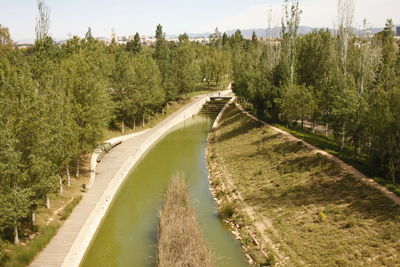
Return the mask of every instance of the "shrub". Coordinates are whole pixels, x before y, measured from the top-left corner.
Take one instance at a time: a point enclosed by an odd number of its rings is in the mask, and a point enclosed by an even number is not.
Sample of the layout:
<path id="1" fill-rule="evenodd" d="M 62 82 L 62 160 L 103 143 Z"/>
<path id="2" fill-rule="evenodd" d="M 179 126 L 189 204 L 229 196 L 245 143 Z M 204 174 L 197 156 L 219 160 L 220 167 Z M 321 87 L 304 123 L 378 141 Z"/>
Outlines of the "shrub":
<path id="1" fill-rule="evenodd" d="M 65 206 L 62 212 L 57 215 L 61 216 L 60 219 L 61 220 L 66 220 L 72 212 L 72 211 L 75 207 L 81 200 L 82 199 L 82 195 L 79 196 L 75 197 L 72 201 Z"/>
<path id="2" fill-rule="evenodd" d="M 337 260 L 336 261 L 336 265 L 341 267 L 342 266 L 351 266 L 351 263 L 348 261 L 344 259 L 339 259 Z"/>
<path id="3" fill-rule="evenodd" d="M 259 250 L 255 248 L 250 248 L 248 252 L 251 258 L 260 266 L 268 266 L 266 262 L 266 258 L 265 257 Z"/>
<path id="4" fill-rule="evenodd" d="M 227 219 L 232 217 L 234 213 L 234 208 L 232 204 L 230 203 L 225 203 L 221 206 L 219 214 L 222 219 Z"/>
<path id="5" fill-rule="evenodd" d="M 27 246 L 20 246 L 22 245 L 14 246 L 10 253 L 9 252 L 10 257 L 5 266 L 22 267 L 28 265 L 32 260 L 48 243 L 51 239 L 56 233 L 59 227 L 59 224 L 53 223 L 41 229 L 42 233 L 28 243 Z"/>
<path id="6" fill-rule="evenodd" d="M 321 211 L 318 213 L 318 221 L 321 222 L 325 222 L 327 219 L 327 217 L 325 213 Z"/>
<path id="7" fill-rule="evenodd" d="M 400 187 L 392 184 L 386 184 L 385 187 L 389 190 L 396 194 L 396 195 L 400 196 Z"/>
<path id="8" fill-rule="evenodd" d="M 385 186 L 387 183 L 388 182 L 384 179 L 380 177 L 374 177 L 373 180 L 381 185 Z"/>
<path id="9" fill-rule="evenodd" d="M 0 239 L 0 266 L 3 266 L 8 258 L 9 256 L 7 252 L 6 251 L 6 247 L 5 249 L 6 245 L 5 242 Z"/>
<path id="10" fill-rule="evenodd" d="M 275 256 L 271 253 L 270 252 L 266 260 L 266 265 L 264 266 L 274 266 L 276 264 L 276 260 Z"/>
<path id="11" fill-rule="evenodd" d="M 345 228 L 351 228 L 355 226 L 359 225 L 359 221 L 358 219 L 354 217 L 351 217 L 347 220 L 349 221 L 345 224 Z"/>

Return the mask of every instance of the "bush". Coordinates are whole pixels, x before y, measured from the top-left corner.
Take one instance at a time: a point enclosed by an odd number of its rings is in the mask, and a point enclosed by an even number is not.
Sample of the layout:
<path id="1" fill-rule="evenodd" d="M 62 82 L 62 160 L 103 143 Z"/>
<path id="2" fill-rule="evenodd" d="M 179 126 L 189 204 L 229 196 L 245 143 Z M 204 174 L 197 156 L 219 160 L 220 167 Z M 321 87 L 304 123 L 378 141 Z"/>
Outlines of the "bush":
<path id="1" fill-rule="evenodd" d="M 227 219 L 232 217 L 234 213 L 234 208 L 232 204 L 230 203 L 225 203 L 221 206 L 219 214 L 222 219 Z"/>
<path id="2" fill-rule="evenodd" d="M 7 259 L 5 266 L 22 267 L 28 265 L 32 260 L 48 243 L 51 239 L 56 233 L 59 227 L 59 224 L 53 223 L 42 229 L 42 233 L 28 243 L 27 246 L 14 246 L 12 250 L 11 250 L 9 254 L 10 256 L 8 261 Z"/>
<path id="3" fill-rule="evenodd" d="M 351 263 L 348 261 L 344 259 L 340 259 L 336 260 L 336 265 L 339 266 L 351 266 Z"/>
<path id="4" fill-rule="evenodd" d="M 251 258 L 260 266 L 268 266 L 266 262 L 266 258 L 265 257 L 259 250 L 255 248 L 250 248 L 248 252 Z"/>
<path id="5" fill-rule="evenodd" d="M 266 265 L 264 266 L 274 266 L 276 264 L 276 260 L 275 256 L 271 253 L 270 252 L 266 260 Z"/>
<path id="6" fill-rule="evenodd" d="M 345 224 L 345 228 L 351 228 L 360 224 L 359 220 L 358 219 L 354 217 L 351 217 L 347 220 L 349 221 Z"/>
<path id="7" fill-rule="evenodd" d="M 389 190 L 396 194 L 396 195 L 400 196 L 400 187 L 392 184 L 386 184 L 385 187 Z"/>
<path id="8" fill-rule="evenodd" d="M 5 263 L 9 256 L 7 252 L 6 251 L 6 243 L 0 239 L 0 266 L 4 266 Z"/>
<path id="9" fill-rule="evenodd" d="M 374 177 L 373 180 L 381 185 L 385 186 L 387 183 L 388 182 L 384 179 L 380 177 Z"/>
<path id="10" fill-rule="evenodd" d="M 327 217 L 325 213 L 321 211 L 318 213 L 318 221 L 321 222 L 325 222 L 327 219 Z"/>
<path id="11" fill-rule="evenodd" d="M 72 211 L 81 200 L 82 199 L 82 195 L 75 197 L 70 203 L 65 206 L 62 212 L 57 215 L 61 216 L 60 219 L 61 220 L 66 220 L 72 212 Z"/>

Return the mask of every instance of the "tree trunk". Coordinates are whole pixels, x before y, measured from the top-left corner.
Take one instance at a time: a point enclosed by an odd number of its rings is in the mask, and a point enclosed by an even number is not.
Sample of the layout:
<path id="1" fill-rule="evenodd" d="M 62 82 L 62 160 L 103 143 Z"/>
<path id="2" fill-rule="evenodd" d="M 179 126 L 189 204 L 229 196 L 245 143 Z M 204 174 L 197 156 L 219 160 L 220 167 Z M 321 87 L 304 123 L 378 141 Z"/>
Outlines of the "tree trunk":
<path id="1" fill-rule="evenodd" d="M 76 173 L 75 177 L 78 178 L 79 178 L 80 173 L 79 158 L 79 156 L 76 160 Z"/>
<path id="2" fill-rule="evenodd" d="M 346 136 L 345 129 L 345 125 L 344 123 L 342 130 L 342 135 L 341 142 L 340 151 L 343 151 L 345 144 L 345 134 Z"/>
<path id="3" fill-rule="evenodd" d="M 68 163 L 66 167 L 67 181 L 67 186 L 70 187 L 71 185 L 71 180 L 69 168 L 69 164 Z"/>
<path id="4" fill-rule="evenodd" d="M 63 182 L 61 177 L 59 179 L 60 189 L 59 192 L 61 197 L 63 194 Z"/>
<path id="5" fill-rule="evenodd" d="M 136 129 L 136 118 L 134 116 L 134 132 Z"/>
<path id="6" fill-rule="evenodd" d="M 325 136 L 328 136 L 328 123 L 325 123 Z"/>
<path id="7" fill-rule="evenodd" d="M 14 243 L 17 245 L 19 245 L 19 241 L 18 228 L 16 220 L 14 223 Z"/>
<path id="8" fill-rule="evenodd" d="M 394 185 L 396 184 L 394 165 L 393 157 L 391 155 L 389 165 L 389 169 L 390 177 L 392 181 L 393 186 Z"/>
<path id="9" fill-rule="evenodd" d="M 122 118 L 121 123 L 121 133 L 124 134 L 125 132 L 125 128 L 124 121 Z"/>
<path id="10" fill-rule="evenodd" d="M 145 115 L 143 114 L 142 126 L 144 127 L 145 125 Z"/>
<path id="11" fill-rule="evenodd" d="M 50 199 L 48 195 L 46 195 L 46 208 L 49 209 L 51 208 L 51 204 Z"/>
<path id="12" fill-rule="evenodd" d="M 34 212 L 32 212 L 32 216 L 31 217 L 33 226 L 34 225 L 36 225 L 36 213 Z"/>
<path id="13" fill-rule="evenodd" d="M 303 130 L 304 127 L 304 119 L 301 119 L 301 126 Z"/>

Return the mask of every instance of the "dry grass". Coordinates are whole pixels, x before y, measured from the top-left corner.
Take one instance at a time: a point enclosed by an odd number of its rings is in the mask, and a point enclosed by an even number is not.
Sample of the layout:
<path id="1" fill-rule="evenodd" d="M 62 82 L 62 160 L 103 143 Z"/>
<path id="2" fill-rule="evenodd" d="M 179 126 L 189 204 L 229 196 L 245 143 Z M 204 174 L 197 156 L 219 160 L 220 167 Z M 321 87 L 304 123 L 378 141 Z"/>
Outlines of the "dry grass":
<path id="1" fill-rule="evenodd" d="M 187 187 L 182 176 L 174 176 L 165 195 L 163 205 L 160 211 L 158 250 L 158 267 L 209 267 L 213 266 L 211 258 L 211 254 L 209 249 L 206 245 L 199 227 L 197 221 L 195 212 L 191 204 L 188 192 Z"/>
<path id="2" fill-rule="evenodd" d="M 237 191 L 241 193 L 245 202 L 255 210 L 259 221 L 271 221 L 271 226 L 264 231 L 290 260 L 287 266 L 307 265 L 312 266 L 400 266 L 400 207 L 396 205 L 379 191 L 364 184 L 339 168 L 337 164 L 320 155 L 314 153 L 300 142 L 293 142 L 252 120 L 245 116 L 232 106 L 222 118 L 221 127 L 217 132 L 218 141 L 212 144 L 215 153 L 209 157 L 214 157 L 225 165 L 235 185 Z"/>

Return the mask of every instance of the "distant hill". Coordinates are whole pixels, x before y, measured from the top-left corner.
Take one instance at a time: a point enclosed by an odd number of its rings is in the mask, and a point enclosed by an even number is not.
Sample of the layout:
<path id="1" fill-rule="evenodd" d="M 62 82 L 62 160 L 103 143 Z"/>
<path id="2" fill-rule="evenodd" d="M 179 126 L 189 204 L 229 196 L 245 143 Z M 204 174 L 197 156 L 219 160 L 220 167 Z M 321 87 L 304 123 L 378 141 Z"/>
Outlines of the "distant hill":
<path id="1" fill-rule="evenodd" d="M 257 28 L 245 29 L 241 30 L 242 35 L 246 38 L 250 38 L 251 37 L 253 32 L 255 32 L 258 37 L 267 37 L 265 36 L 279 37 L 281 32 L 281 27 L 275 27 L 267 31 L 267 29 Z M 315 29 L 327 29 L 325 28 L 318 28 L 306 26 L 299 26 L 298 33 L 300 35 L 308 34 L 309 33 Z M 191 37 L 208 37 L 212 33 L 206 32 L 208 33 L 193 33 L 187 34 Z M 379 28 L 371 28 L 367 29 L 371 34 L 375 34 L 383 30 L 383 26 Z M 226 32 L 229 36 L 234 34 L 235 33 L 237 29 L 227 30 Z M 361 33 L 361 29 L 354 28 L 353 30 L 356 34 L 360 34 Z M 333 32 L 336 30 L 328 28 L 328 29 Z M 396 26 L 396 27 L 400 26 L 400 24 Z"/>
<path id="2" fill-rule="evenodd" d="M 280 36 L 281 31 L 281 27 L 275 27 L 270 30 L 270 32 L 266 29 L 261 28 L 257 28 L 245 29 L 241 30 L 242 35 L 246 38 L 251 38 L 253 31 L 254 31 L 258 37 L 265 37 L 270 35 L 275 38 Z M 309 33 L 315 29 L 327 29 L 325 28 L 316 28 L 305 26 L 299 26 L 298 34 L 303 35 Z M 213 33 L 209 32 L 203 33 L 188 33 L 189 37 L 196 38 L 207 38 Z M 34 43 L 34 39 L 20 39 L 14 41 L 20 44 L 30 44 Z M 375 34 L 383 30 L 383 26 L 379 28 L 371 28 L 367 29 L 371 34 Z M 227 30 L 226 32 L 229 36 L 233 35 L 237 29 Z M 176 38 L 180 35 L 174 34 L 166 35 L 167 38 Z M 55 38 L 57 42 L 65 42 L 65 38 Z M 357 28 L 352 29 L 356 34 L 360 34 L 361 30 Z M 107 39 L 109 38 L 103 37 L 99 37 L 96 39 Z M 328 29 L 333 32 L 336 30 Z M 400 27 L 399 23 L 396 27 Z"/>

